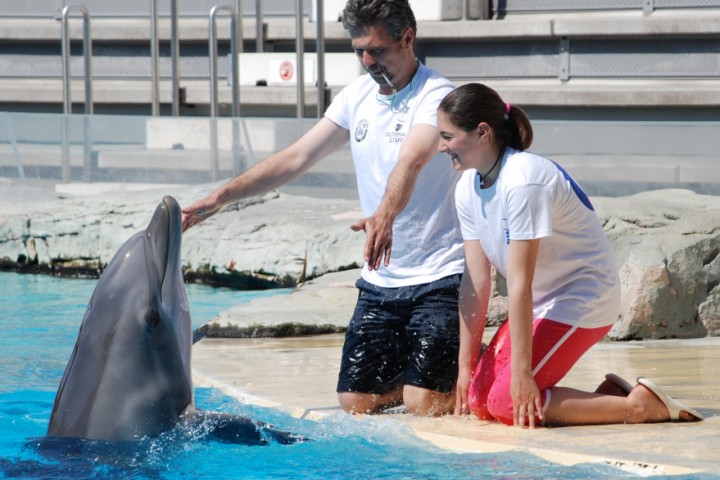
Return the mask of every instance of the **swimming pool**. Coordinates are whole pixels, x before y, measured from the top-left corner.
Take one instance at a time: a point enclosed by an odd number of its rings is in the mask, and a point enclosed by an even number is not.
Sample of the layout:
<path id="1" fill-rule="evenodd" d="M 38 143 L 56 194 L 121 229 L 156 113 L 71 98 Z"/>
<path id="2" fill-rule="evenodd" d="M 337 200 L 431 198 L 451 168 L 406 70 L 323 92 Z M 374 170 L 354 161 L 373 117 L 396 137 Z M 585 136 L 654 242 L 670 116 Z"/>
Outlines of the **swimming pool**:
<path id="1" fill-rule="evenodd" d="M 251 447 L 192 439 L 174 432 L 132 444 L 113 444 L 85 441 L 43 441 L 57 387 L 74 344 L 82 316 L 95 284 L 93 280 L 65 280 L 43 276 L 0 273 L 0 290 L 2 294 L 2 334 L 0 338 L 0 362 L 3 374 L 0 380 L 0 477 L 17 478 L 258 479 L 277 478 L 332 479 L 377 478 L 426 479 L 509 478 L 527 479 L 544 478 L 633 477 L 633 475 L 602 465 L 558 466 L 524 453 L 512 452 L 500 454 L 458 454 L 442 451 L 419 440 L 405 427 L 395 422 L 377 417 L 359 419 L 343 414 L 333 415 L 319 422 L 295 419 L 275 410 L 243 405 L 213 389 L 196 389 L 196 402 L 200 408 L 244 414 L 311 437 L 313 442 L 288 446 Z M 195 329 L 229 306 L 262 295 L 275 295 L 279 292 L 240 292 L 188 284 L 187 292 Z"/>

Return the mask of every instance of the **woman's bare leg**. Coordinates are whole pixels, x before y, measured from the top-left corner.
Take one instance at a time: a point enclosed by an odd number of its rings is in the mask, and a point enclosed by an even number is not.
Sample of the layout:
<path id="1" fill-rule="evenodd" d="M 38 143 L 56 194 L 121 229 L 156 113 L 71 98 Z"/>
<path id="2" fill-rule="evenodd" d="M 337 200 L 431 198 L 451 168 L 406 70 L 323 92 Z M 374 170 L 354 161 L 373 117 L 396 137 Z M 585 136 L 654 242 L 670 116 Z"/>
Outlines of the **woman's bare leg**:
<path id="1" fill-rule="evenodd" d="M 616 395 L 582 391 L 563 387 L 554 387 L 550 389 L 551 395 L 550 403 L 545 413 L 544 425 L 575 425 L 664 422 L 670 419 L 669 411 L 663 402 L 652 392 L 647 388 L 638 384 L 626 397 Z"/>

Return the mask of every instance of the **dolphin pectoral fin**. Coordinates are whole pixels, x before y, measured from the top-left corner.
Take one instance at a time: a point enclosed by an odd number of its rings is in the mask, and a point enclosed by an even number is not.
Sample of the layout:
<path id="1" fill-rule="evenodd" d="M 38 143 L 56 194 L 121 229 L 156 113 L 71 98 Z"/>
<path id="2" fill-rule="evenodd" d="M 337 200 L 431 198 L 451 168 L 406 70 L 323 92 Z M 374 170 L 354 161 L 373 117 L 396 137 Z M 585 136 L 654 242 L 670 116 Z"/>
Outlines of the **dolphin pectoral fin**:
<path id="1" fill-rule="evenodd" d="M 269 424 L 253 420 L 247 417 L 225 413 L 207 412 L 198 411 L 195 417 L 195 421 L 202 422 L 208 432 L 208 437 L 219 442 L 250 445 L 266 445 L 273 442 L 285 445 L 309 441 L 308 437 L 277 429 Z"/>

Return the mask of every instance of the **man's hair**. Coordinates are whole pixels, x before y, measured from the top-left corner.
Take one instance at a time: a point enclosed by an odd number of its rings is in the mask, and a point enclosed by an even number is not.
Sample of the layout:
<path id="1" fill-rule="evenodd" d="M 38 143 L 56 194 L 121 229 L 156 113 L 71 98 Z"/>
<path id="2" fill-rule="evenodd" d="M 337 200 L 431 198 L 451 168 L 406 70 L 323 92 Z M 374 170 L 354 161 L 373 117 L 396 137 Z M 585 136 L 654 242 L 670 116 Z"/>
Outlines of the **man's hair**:
<path id="1" fill-rule="evenodd" d="M 400 41 L 405 31 L 410 27 L 416 34 L 417 28 L 415 17 L 408 0 L 348 0 L 342 14 L 342 20 L 343 26 L 353 38 L 362 34 L 366 28 L 382 23 L 393 41 Z"/>

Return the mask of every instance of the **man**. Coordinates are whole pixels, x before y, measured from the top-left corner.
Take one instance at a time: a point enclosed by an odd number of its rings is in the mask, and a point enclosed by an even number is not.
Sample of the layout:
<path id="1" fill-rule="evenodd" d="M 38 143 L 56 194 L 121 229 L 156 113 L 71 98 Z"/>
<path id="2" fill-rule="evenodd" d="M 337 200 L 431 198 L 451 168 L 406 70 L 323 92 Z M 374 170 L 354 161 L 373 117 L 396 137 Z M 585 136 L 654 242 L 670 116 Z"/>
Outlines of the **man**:
<path id="1" fill-rule="evenodd" d="M 292 146 L 274 154 L 184 210 L 183 227 L 187 229 L 219 211 L 224 205 L 245 197 L 261 194 L 294 180 L 326 156 L 350 140 L 363 218 L 351 227 L 356 231 L 365 231 L 365 265 L 357 285 L 361 293 L 345 339 L 337 392 L 343 410 L 355 413 L 373 413 L 401 403 L 417 415 L 440 415 L 453 411 L 459 340 L 457 295 L 464 259 L 452 194 L 458 177 L 438 154 L 437 105 L 453 88 L 450 82 L 418 62 L 414 53 L 416 22 L 408 0 L 349 0 L 343 12 L 343 24 L 350 34 L 352 46 L 367 73 L 339 92 L 320 121 Z"/>

